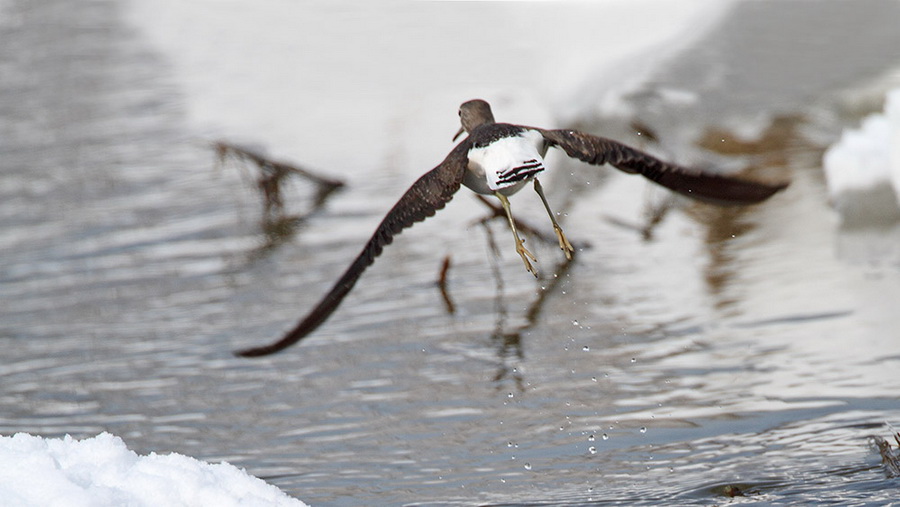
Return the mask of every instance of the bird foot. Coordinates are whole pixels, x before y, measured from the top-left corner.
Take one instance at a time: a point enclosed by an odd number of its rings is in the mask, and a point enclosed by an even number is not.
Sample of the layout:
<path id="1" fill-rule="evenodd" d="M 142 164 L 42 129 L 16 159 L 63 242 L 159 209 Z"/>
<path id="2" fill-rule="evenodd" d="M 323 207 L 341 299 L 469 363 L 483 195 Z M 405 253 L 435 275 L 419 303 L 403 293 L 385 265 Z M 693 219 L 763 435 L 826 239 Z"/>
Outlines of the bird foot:
<path id="1" fill-rule="evenodd" d="M 537 272 L 530 262 L 531 261 L 537 262 L 536 257 L 529 251 L 524 247 L 524 240 L 517 241 L 516 250 L 522 259 L 525 265 L 527 271 L 532 274 L 536 277 L 538 276 Z"/>
<path id="2" fill-rule="evenodd" d="M 560 227 L 555 225 L 554 229 L 556 233 L 561 250 L 565 253 L 567 259 L 572 260 L 574 251 L 573 247 L 568 240 Z"/>

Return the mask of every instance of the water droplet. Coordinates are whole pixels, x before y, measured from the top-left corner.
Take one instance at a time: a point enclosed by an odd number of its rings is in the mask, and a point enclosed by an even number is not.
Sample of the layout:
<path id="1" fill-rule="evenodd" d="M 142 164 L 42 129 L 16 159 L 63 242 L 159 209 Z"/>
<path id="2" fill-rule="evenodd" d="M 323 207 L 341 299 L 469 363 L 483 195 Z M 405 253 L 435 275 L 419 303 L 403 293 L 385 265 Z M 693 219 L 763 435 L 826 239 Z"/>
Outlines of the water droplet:
<path id="1" fill-rule="evenodd" d="M 589 454 L 596 454 L 597 452 L 597 451 L 596 447 L 592 446 L 587 450 L 591 453 Z"/>
<path id="2" fill-rule="evenodd" d="M 530 463 L 526 463 L 525 462 L 524 467 L 527 470 L 531 470 L 532 468 L 531 464 Z"/>
<path id="3" fill-rule="evenodd" d="M 588 437 L 588 441 L 591 442 L 595 441 L 595 438 L 593 434 L 592 434 Z"/>
<path id="4" fill-rule="evenodd" d="M 572 322 L 573 326 L 578 326 L 579 324 L 580 323 L 576 320 L 573 320 Z"/>
<path id="5" fill-rule="evenodd" d="M 582 350 L 586 352 L 589 351 L 590 351 L 590 347 L 586 345 L 584 346 L 583 346 Z"/>
<path id="6" fill-rule="evenodd" d="M 636 361 L 636 358 L 631 358 L 630 362 L 633 363 L 637 362 Z"/>
<path id="7" fill-rule="evenodd" d="M 511 392 L 508 393 L 508 398 L 513 398 L 514 396 L 515 395 Z"/>
<path id="8" fill-rule="evenodd" d="M 609 439 L 609 436 L 605 433 L 603 434 L 602 434 L 601 438 L 605 441 Z"/>
<path id="9" fill-rule="evenodd" d="M 597 382 L 597 377 L 593 376 L 595 377 L 592 377 L 592 381 L 595 382 Z"/>
<path id="10" fill-rule="evenodd" d="M 647 432 L 647 428 L 645 427 L 641 427 L 639 431 L 641 432 L 639 433 L 645 433 Z"/>

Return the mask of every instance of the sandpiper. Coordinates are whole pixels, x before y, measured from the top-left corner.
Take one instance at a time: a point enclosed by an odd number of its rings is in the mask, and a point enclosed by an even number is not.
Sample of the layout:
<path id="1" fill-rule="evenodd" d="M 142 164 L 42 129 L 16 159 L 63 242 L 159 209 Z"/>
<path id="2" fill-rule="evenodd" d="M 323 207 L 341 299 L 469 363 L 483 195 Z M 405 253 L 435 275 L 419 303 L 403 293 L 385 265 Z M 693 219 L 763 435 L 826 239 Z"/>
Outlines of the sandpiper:
<path id="1" fill-rule="evenodd" d="M 237 351 L 237 355 L 247 357 L 263 356 L 280 351 L 298 342 L 319 327 L 335 310 L 350 291 L 364 271 L 393 239 L 401 231 L 433 215 L 447 204 L 462 184 L 478 194 L 495 195 L 501 202 L 514 237 L 516 248 L 528 271 L 536 276 L 536 272 L 531 263 L 536 257 L 526 249 L 516 229 L 508 198 L 531 181 L 549 215 L 561 249 L 569 259 L 574 251 L 551 210 L 537 176 L 545 170 L 544 157 L 550 147 L 559 147 L 569 156 L 594 165 L 609 164 L 623 172 L 640 174 L 658 184 L 688 197 L 718 204 L 754 204 L 765 200 L 786 187 L 786 183 L 772 184 L 753 182 L 667 163 L 648 154 L 613 140 L 573 130 L 552 130 L 495 122 L 490 106 L 485 100 L 475 99 L 463 103 L 459 110 L 461 127 L 454 140 L 465 131 L 469 135 L 456 145 L 443 161 L 416 181 L 386 215 L 361 252 L 317 306 L 280 340 L 269 345 Z"/>

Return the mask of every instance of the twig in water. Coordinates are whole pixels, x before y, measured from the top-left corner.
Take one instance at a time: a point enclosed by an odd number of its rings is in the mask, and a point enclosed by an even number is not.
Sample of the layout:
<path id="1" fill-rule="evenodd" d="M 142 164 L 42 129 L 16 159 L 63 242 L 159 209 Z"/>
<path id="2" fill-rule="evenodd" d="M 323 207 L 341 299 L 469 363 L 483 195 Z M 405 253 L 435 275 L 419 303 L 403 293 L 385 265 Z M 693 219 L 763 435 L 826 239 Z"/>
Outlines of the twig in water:
<path id="1" fill-rule="evenodd" d="M 449 314 L 455 314 L 455 305 L 452 300 L 447 287 L 447 276 L 451 266 L 451 256 L 447 255 L 444 259 L 439 273 L 439 277 L 437 283 L 441 293 L 446 309 Z"/>
<path id="2" fill-rule="evenodd" d="M 254 165 L 260 170 L 255 182 L 262 198 L 263 211 L 262 228 L 266 236 L 266 242 L 260 250 L 264 251 L 269 250 L 293 236 L 298 226 L 310 215 L 322 207 L 330 194 L 346 185 L 342 181 L 317 174 L 312 171 L 285 162 L 274 160 L 254 149 L 240 146 L 224 141 L 214 141 L 212 145 L 220 165 L 230 158 L 238 161 Z M 306 214 L 298 216 L 286 214 L 282 191 L 283 185 L 291 176 L 299 176 L 313 183 L 316 189 L 312 204 Z"/>

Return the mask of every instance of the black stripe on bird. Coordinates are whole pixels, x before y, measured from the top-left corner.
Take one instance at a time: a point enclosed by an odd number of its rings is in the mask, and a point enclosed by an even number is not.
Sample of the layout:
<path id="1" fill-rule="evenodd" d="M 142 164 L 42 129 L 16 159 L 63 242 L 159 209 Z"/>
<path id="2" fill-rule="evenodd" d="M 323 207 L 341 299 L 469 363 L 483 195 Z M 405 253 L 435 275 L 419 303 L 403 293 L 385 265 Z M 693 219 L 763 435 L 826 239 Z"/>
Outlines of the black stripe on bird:
<path id="1" fill-rule="evenodd" d="M 755 182 L 667 163 L 639 150 L 613 140 L 573 130 L 552 130 L 495 122 L 490 106 L 486 101 L 477 99 L 461 104 L 459 114 L 462 126 L 454 140 L 465 132 L 469 135 L 455 146 L 441 163 L 418 179 L 389 211 L 360 253 L 321 301 L 286 335 L 272 344 L 237 351 L 236 356 L 255 357 L 276 353 L 300 341 L 318 328 L 334 312 L 365 271 L 402 230 L 433 215 L 450 201 L 462 185 L 479 194 L 497 196 L 507 216 L 516 247 L 527 271 L 538 276 L 531 263 L 537 259 L 526 249 L 516 229 L 508 197 L 520 190 L 530 181 L 544 204 L 563 252 L 570 260 L 574 250 L 556 220 L 537 177 L 545 168 L 543 159 L 548 149 L 554 147 L 561 149 L 570 157 L 595 165 L 608 164 L 627 173 L 639 174 L 677 193 L 699 200 L 721 205 L 733 204 L 744 205 L 760 203 L 786 187 L 787 183 L 772 184 Z"/>

